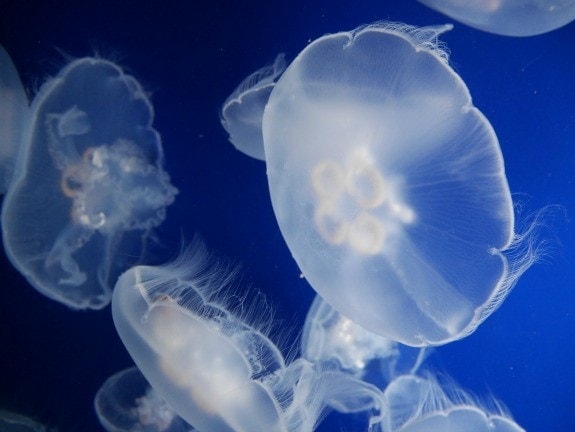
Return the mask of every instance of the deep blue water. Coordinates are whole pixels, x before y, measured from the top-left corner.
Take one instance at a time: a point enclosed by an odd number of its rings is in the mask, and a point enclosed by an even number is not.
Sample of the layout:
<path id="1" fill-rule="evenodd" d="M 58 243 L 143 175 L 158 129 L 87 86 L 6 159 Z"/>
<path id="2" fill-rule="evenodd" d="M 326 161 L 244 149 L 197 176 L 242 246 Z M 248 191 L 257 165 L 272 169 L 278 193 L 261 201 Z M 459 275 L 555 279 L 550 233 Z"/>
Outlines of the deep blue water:
<path id="1" fill-rule="evenodd" d="M 311 39 L 379 20 L 400 21 L 415 25 L 437 24 L 451 21 L 412 0 L 356 2 L 313 1 L 274 2 L 198 1 L 123 1 L 61 1 L 0 2 L 0 43 L 10 53 L 30 94 L 72 58 L 98 53 L 121 64 L 151 92 L 156 114 L 155 128 L 162 133 L 167 169 L 180 193 L 157 234 L 159 242 L 149 258 L 155 263 L 174 257 L 182 241 L 200 233 L 210 248 L 242 264 L 244 279 L 265 292 L 279 319 L 293 329 L 294 341 L 314 292 L 300 276 L 275 222 L 267 187 L 264 163 L 246 157 L 231 146 L 219 120 L 219 106 L 242 79 L 284 51 L 291 60 Z M 519 424 L 530 431 L 575 431 L 575 231 L 571 223 L 575 206 L 575 24 L 545 35 L 528 38 L 508 38 L 487 34 L 456 24 L 454 30 L 442 36 L 451 51 L 451 64 L 469 86 L 475 105 L 487 116 L 497 132 L 504 155 L 508 179 L 516 200 L 524 204 L 523 216 L 551 203 L 564 206 L 543 233 L 553 245 L 544 261 L 528 271 L 499 310 L 468 338 L 434 350 L 427 366 L 451 375 L 462 387 L 484 398 L 494 396 L 505 404 Z M 99 312 L 75 312 L 36 293 L 2 255 L 0 301 L 0 407 L 24 413 L 63 431 L 101 431 L 92 407 L 93 395 L 108 376 L 133 364 L 114 330 L 109 307 Z M 334 416 L 320 430 L 359 430 L 350 422 Z"/>

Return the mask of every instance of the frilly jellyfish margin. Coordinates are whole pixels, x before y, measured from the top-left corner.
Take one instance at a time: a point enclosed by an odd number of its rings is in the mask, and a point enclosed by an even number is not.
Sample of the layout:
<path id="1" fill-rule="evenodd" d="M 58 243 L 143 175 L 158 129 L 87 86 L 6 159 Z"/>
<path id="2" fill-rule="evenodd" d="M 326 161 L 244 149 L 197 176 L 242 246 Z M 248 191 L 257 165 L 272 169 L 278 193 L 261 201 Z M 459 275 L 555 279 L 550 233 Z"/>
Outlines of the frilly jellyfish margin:
<path id="1" fill-rule="evenodd" d="M 101 309 L 111 300 L 111 288 L 118 274 L 134 262 L 126 262 L 127 257 L 139 257 L 144 243 L 151 230 L 164 220 L 166 207 L 172 203 L 177 192 L 163 168 L 163 153 L 160 136 L 152 125 L 154 114 L 150 100 L 138 82 L 112 62 L 96 58 L 82 58 L 72 62 L 44 84 L 32 102 L 28 122 L 17 121 L 13 127 L 23 127 L 21 131 L 10 133 L 16 138 L 21 135 L 13 178 L 3 204 L 2 225 L 4 246 L 10 261 L 40 293 L 75 309 Z M 17 112 L 19 105 L 16 100 L 15 106 L 6 108 L 8 112 Z"/>
<path id="2" fill-rule="evenodd" d="M 241 312 L 229 304 L 230 289 L 236 275 L 232 268 L 216 263 L 199 241 L 195 241 L 191 247 L 173 263 L 158 267 L 142 266 L 134 267 L 121 276 L 115 288 L 112 303 L 112 312 L 116 328 L 126 348 L 148 381 L 176 412 L 199 431 L 312 431 L 322 418 L 327 406 L 337 407 L 344 412 L 355 412 L 370 409 L 378 400 L 379 391 L 371 385 L 339 371 L 324 370 L 302 358 L 287 363 L 280 350 L 267 336 L 269 323 L 253 325 L 254 311 L 261 317 L 264 305 L 252 304 L 247 312 Z"/>
<path id="3" fill-rule="evenodd" d="M 474 28 L 499 35 L 524 37 L 537 35 L 549 32 L 560 28 L 575 20 L 575 0 L 417 0 L 423 4 L 456 20 Z"/>
<path id="4" fill-rule="evenodd" d="M 270 195 L 278 223 L 293 256 L 312 287 L 331 305 L 367 330 L 411 346 L 439 345 L 467 336 L 500 305 L 518 278 L 537 258 L 535 238 L 514 233 L 514 211 L 498 140 L 488 120 L 473 104 L 465 83 L 448 64 L 448 53 L 437 39 L 440 34 L 451 29 L 450 25 L 420 28 L 396 23 L 377 23 L 346 32 L 324 36 L 309 44 L 288 67 L 275 85 L 263 113 L 263 133 Z"/>

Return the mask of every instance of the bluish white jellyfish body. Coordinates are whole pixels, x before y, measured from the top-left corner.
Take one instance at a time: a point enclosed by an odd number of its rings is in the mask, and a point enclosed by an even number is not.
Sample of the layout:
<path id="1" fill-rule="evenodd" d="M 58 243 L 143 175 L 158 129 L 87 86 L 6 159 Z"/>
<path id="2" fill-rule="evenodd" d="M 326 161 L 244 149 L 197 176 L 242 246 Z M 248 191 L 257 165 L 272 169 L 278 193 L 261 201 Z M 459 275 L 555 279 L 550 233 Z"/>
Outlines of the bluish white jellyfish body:
<path id="1" fill-rule="evenodd" d="M 75 309 L 105 307 L 111 299 L 111 288 L 119 272 L 134 263 L 124 261 L 128 257 L 138 257 L 147 234 L 164 220 L 166 207 L 172 203 L 177 192 L 163 168 L 163 153 L 160 136 L 152 126 L 153 110 L 148 97 L 137 81 L 111 62 L 95 58 L 83 58 L 72 62 L 55 77 L 44 84 L 32 102 L 31 119 L 22 132 L 22 148 L 16 164 L 13 180 L 4 202 L 2 217 L 3 242 L 9 259 L 39 292 Z"/>
<path id="2" fill-rule="evenodd" d="M 418 0 L 423 4 L 467 25 L 483 31 L 508 36 L 532 36 L 555 30 L 575 20 L 575 0 Z"/>
<path id="3" fill-rule="evenodd" d="M 2 409 L 0 409 L 0 431 L 5 432 L 57 432 L 56 430 L 47 427 L 26 416 Z"/>
<path id="4" fill-rule="evenodd" d="M 261 160 L 265 160 L 262 130 L 262 119 L 265 106 L 276 81 L 286 67 L 285 59 L 283 54 L 279 54 L 272 65 L 268 65 L 252 74 L 242 81 L 239 85 L 223 104 L 221 112 L 221 121 L 222 125 L 229 135 L 229 140 L 237 149 L 250 156 Z"/>
<path id="5" fill-rule="evenodd" d="M 427 350 L 406 347 L 364 330 L 340 314 L 317 296 L 307 316 L 302 339 L 302 353 L 308 360 L 321 364 L 327 369 L 352 374 L 376 386 L 380 390 L 349 395 L 347 406 L 353 406 L 349 400 L 356 398 L 356 412 L 365 411 L 369 417 L 369 432 L 377 432 L 518 432 L 522 430 L 495 401 L 490 409 L 482 405 L 447 379 L 440 383 L 423 365 Z M 344 413 L 349 412 L 336 405 L 331 408 Z"/>
<path id="6" fill-rule="evenodd" d="M 534 261 L 529 253 L 509 262 L 504 252 L 514 245 L 514 212 L 498 140 L 488 120 L 472 103 L 467 86 L 451 67 L 436 37 L 452 26 L 417 28 L 400 24 L 386 23 L 362 27 L 354 31 L 324 36 L 309 44 L 288 67 L 274 87 L 263 116 L 263 132 L 269 187 L 275 214 L 284 237 L 305 278 L 318 293 L 339 312 L 367 330 L 410 346 L 440 345 L 468 335 L 500 304 L 521 272 Z"/>
<path id="7" fill-rule="evenodd" d="M 287 364 L 280 350 L 257 326 L 250 324 L 248 316 L 237 313 L 221 298 L 234 275 L 230 270 L 211 263 L 203 246 L 197 242 L 190 251 L 174 263 L 160 267 L 139 266 L 131 269 L 121 276 L 114 290 L 112 312 L 117 331 L 136 364 L 153 387 L 181 417 L 199 431 L 238 432 L 270 431 L 295 432 L 313 431 L 327 405 L 345 412 L 355 412 L 371 409 L 378 401 L 376 388 L 339 371 L 324 371 L 303 358 Z M 259 316 L 265 315 L 258 309 Z"/>
<path id="8" fill-rule="evenodd" d="M 193 428 L 177 415 L 173 409 L 166 403 L 149 384 L 143 375 L 135 366 L 119 372 L 107 379 L 95 396 L 94 407 L 99 420 L 104 429 L 109 432 L 192 432 Z"/>
<path id="9" fill-rule="evenodd" d="M 23 87 L 16 69 L 11 59 L 5 50 L 0 45 L 0 194 L 5 193 L 9 187 L 21 142 L 23 133 L 29 120 L 29 111 L 27 98 Z"/>
<path id="10" fill-rule="evenodd" d="M 385 432 L 525 432 L 507 413 L 500 409 L 492 410 L 482 407 L 469 395 L 450 384 L 446 390 L 435 378 L 425 378 L 414 375 L 403 375 L 398 377 L 388 385 L 384 392 L 385 413 L 379 420 L 372 419 L 373 423 L 378 425 L 371 430 Z"/>
<path id="11" fill-rule="evenodd" d="M 319 296 L 316 296 L 306 318 L 301 339 L 302 356 L 313 363 L 323 362 L 328 363 L 341 370 L 356 376 L 361 377 L 368 363 L 375 359 L 380 360 L 384 359 L 390 363 L 394 363 L 396 358 L 399 354 L 398 344 L 392 340 L 365 330 L 349 319 L 339 313 Z"/>

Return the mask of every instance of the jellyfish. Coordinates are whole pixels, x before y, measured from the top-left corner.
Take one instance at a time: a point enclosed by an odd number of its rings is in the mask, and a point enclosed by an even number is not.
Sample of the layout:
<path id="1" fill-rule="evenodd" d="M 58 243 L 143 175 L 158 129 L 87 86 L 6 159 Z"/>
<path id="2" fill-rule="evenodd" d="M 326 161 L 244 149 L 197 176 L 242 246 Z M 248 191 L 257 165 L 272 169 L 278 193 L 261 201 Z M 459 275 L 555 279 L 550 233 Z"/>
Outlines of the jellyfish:
<path id="1" fill-rule="evenodd" d="M 29 110 L 27 97 L 16 69 L 8 53 L 0 45 L 0 194 L 4 194 L 7 190 L 10 184 L 22 138 L 23 133 L 29 120 Z"/>
<path id="2" fill-rule="evenodd" d="M 177 415 L 165 401 L 150 386 L 140 371 L 135 367 L 131 367 L 115 374 L 106 380 L 95 396 L 94 407 L 99 420 L 104 429 L 109 432 L 192 432 L 193 428 Z"/>
<path id="3" fill-rule="evenodd" d="M 492 407 L 488 407 L 478 402 L 470 395 L 451 383 L 441 383 L 431 375 L 425 377 L 414 375 L 401 375 L 389 384 L 384 392 L 385 414 L 379 418 L 372 418 L 372 430 L 384 432 L 433 432 L 437 431 L 450 432 L 524 432 L 523 428 L 516 423 L 500 404 L 493 402 Z"/>
<path id="4" fill-rule="evenodd" d="M 465 83 L 448 64 L 448 56 L 437 36 L 453 27 L 449 25 L 420 28 L 397 23 L 375 23 L 352 31 L 327 35 L 312 42 L 292 62 L 275 85 L 263 114 L 263 132 L 269 188 L 274 211 L 284 238 L 304 277 L 323 299 L 344 316 L 371 332 L 413 347 L 445 344 L 469 334 L 502 303 L 521 273 L 537 259 L 528 236 L 515 236 L 513 206 L 497 136 L 486 117 L 474 106 Z"/>
<path id="5" fill-rule="evenodd" d="M 361 378 L 364 374 L 369 363 L 374 360 L 380 361 L 385 359 L 389 365 L 395 365 L 400 354 L 399 344 L 385 337 L 369 332 L 338 312 L 321 298 L 318 294 L 308 312 L 305 322 L 301 339 L 302 356 L 313 363 L 322 362 L 332 364 L 336 368 L 345 372 Z"/>
<path id="6" fill-rule="evenodd" d="M 39 292 L 74 309 L 101 309 L 111 300 L 111 288 L 118 275 L 140 257 L 145 242 L 151 231 L 165 220 L 167 206 L 172 203 L 177 192 L 163 168 L 164 159 L 160 136 L 153 126 L 153 109 L 148 97 L 138 82 L 112 62 L 97 58 L 84 58 L 73 61 L 42 86 L 31 105 L 31 120 L 22 132 L 23 140 L 10 189 L 5 198 L 2 215 L 3 241 L 8 258 Z"/>
<path id="7" fill-rule="evenodd" d="M 199 431 L 268 431 L 312 431 L 330 405 L 344 412 L 357 412 L 374 408 L 378 403 L 380 390 L 343 372 L 329 370 L 301 358 L 287 363 L 278 346 L 269 339 L 269 323 L 254 323 L 255 317 L 271 316 L 269 309 L 256 302 L 247 308 L 245 296 L 240 301 L 243 311 L 232 305 L 231 299 L 239 297 L 230 291 L 237 272 L 230 266 L 215 262 L 201 242 L 195 241 L 190 248 L 174 262 L 163 266 L 138 266 L 130 269 L 119 278 L 113 293 L 112 314 L 118 334 L 138 367 L 155 390 L 178 414 Z"/>
<path id="8" fill-rule="evenodd" d="M 3 432 L 57 432 L 56 429 L 49 428 L 42 424 L 23 415 L 2 409 L 0 409 L 0 430 Z"/>
<path id="9" fill-rule="evenodd" d="M 471 27 L 488 32 L 508 36 L 532 36 L 552 31 L 566 25 L 575 19 L 575 0 L 418 0 L 423 4 Z"/>
<path id="10" fill-rule="evenodd" d="M 229 135 L 229 140 L 237 149 L 251 157 L 261 160 L 265 160 L 262 132 L 262 123 L 263 111 L 275 83 L 286 67 L 285 56 L 279 53 L 272 65 L 268 65 L 245 78 L 224 103 L 221 110 L 221 121 L 222 125 Z"/>

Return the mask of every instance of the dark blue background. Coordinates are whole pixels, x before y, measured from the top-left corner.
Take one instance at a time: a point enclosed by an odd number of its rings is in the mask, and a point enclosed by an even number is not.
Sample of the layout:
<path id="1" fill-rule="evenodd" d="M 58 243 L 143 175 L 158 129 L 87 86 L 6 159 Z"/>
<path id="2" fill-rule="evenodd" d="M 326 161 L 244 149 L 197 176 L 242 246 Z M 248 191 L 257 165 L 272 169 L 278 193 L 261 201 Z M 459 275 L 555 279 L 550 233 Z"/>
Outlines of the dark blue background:
<path id="1" fill-rule="evenodd" d="M 181 193 L 157 233 L 159 242 L 151 259 L 158 262 L 175 256 L 183 237 L 188 240 L 199 231 L 210 248 L 242 264 L 244 279 L 262 290 L 295 339 L 313 295 L 290 256 L 276 224 L 268 194 L 264 165 L 234 150 L 219 122 L 219 106 L 245 76 L 272 60 L 281 51 L 291 60 L 311 39 L 379 20 L 401 21 L 419 26 L 452 21 L 410 0 L 356 2 L 332 1 L 140 1 L 54 1 L 0 2 L 0 43 L 10 53 L 30 94 L 72 58 L 96 54 L 119 62 L 151 92 L 156 114 L 155 128 L 162 134 L 168 170 Z M 531 431 L 575 431 L 575 233 L 570 219 L 575 208 L 575 23 L 547 35 L 528 38 L 508 38 L 487 34 L 456 24 L 454 30 L 442 37 L 451 50 L 451 64 L 468 85 L 476 105 L 490 119 L 500 139 L 511 189 L 525 206 L 522 216 L 549 204 L 559 204 L 566 210 L 550 220 L 550 229 L 542 234 L 554 245 L 545 260 L 528 271 L 499 310 L 470 337 L 435 350 L 428 363 L 431 368 L 450 374 L 462 387 L 485 399 L 495 396 L 505 404 L 522 426 Z M 106 377 L 132 364 L 113 327 L 109 308 L 98 312 L 75 312 L 41 296 L 13 269 L 2 254 L 0 300 L 0 407 L 28 414 L 63 431 L 100 431 L 92 406 L 93 396 Z M 334 417 L 323 430 L 364 430 Z"/>

